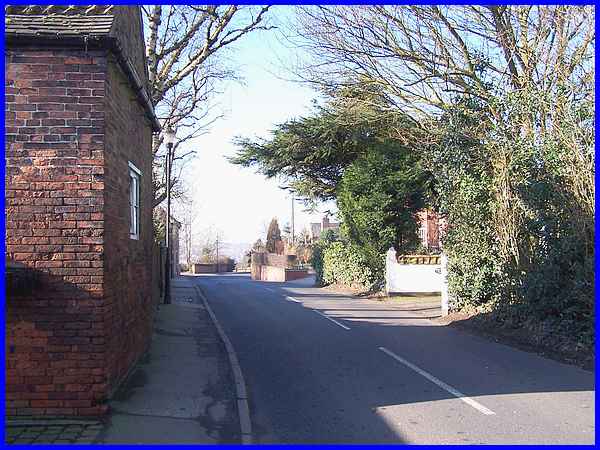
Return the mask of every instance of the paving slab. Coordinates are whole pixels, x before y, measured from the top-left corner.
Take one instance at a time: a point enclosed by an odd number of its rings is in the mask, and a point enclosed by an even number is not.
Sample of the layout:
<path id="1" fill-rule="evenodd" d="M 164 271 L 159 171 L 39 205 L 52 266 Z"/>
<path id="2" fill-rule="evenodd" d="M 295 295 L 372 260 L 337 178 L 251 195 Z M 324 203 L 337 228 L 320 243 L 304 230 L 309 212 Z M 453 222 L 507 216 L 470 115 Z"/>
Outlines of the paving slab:
<path id="1" fill-rule="evenodd" d="M 240 443 L 240 436 L 233 379 L 226 352 L 215 328 L 197 293 L 191 277 L 177 277 L 172 282 L 172 304 L 160 305 L 156 314 L 154 331 L 149 352 L 140 362 L 110 402 L 111 413 L 99 439 L 101 443 L 144 444 L 164 443 L 188 444 Z"/>
<path id="2" fill-rule="evenodd" d="M 69 419 L 49 419 L 29 419 L 7 420 L 6 424 L 5 441 L 6 444 L 51 444 L 56 443 L 61 444 L 73 444 L 90 443 L 95 442 L 103 426 L 98 420 L 90 420 L 84 421 L 76 419 L 69 421 Z"/>

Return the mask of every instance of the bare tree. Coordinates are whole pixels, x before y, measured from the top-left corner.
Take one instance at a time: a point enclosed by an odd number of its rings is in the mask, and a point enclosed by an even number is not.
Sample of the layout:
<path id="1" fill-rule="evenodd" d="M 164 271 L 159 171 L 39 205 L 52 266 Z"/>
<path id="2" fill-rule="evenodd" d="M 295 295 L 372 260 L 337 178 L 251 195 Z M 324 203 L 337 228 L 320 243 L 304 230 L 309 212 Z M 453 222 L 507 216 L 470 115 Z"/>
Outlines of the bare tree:
<path id="1" fill-rule="evenodd" d="M 180 237 L 181 245 L 187 266 L 191 267 L 193 256 L 194 248 L 197 238 L 197 225 L 199 214 L 195 207 L 197 202 L 192 198 L 188 198 L 187 196 L 183 196 L 178 199 L 179 201 L 175 208 L 176 210 L 175 214 L 179 216 L 182 224 Z"/>
<path id="2" fill-rule="evenodd" d="M 502 113 L 492 102 L 495 93 L 521 89 L 534 85 L 547 92 L 554 92 L 567 81 L 575 85 L 579 96 L 593 96 L 594 68 L 594 6 L 531 6 L 358 6 L 324 6 L 299 8 L 294 30 L 290 34 L 291 41 L 310 55 L 295 71 L 299 77 L 326 90 L 335 89 L 351 81 L 384 86 L 389 95 L 390 105 L 412 115 L 418 123 L 449 106 L 458 95 L 473 96 L 487 103 L 495 119 L 500 120 Z M 556 105 L 549 105 L 549 109 L 538 114 L 545 127 L 561 114 Z"/>
<path id="3" fill-rule="evenodd" d="M 213 225 L 208 226 L 195 232 L 195 246 L 198 250 L 198 259 L 202 262 L 215 262 L 218 254 L 219 258 L 223 255 L 222 254 L 224 235 L 223 231 Z"/>
<path id="4" fill-rule="evenodd" d="M 258 7 L 227 5 L 152 5 L 143 8 L 147 31 L 147 61 L 150 85 L 150 95 L 160 121 L 165 128 L 169 126 L 177 129 L 178 141 L 174 147 L 174 165 L 194 155 L 194 150 L 178 151 L 181 145 L 204 133 L 209 125 L 220 117 L 214 110 L 211 102 L 218 91 L 220 81 L 234 79 L 236 73 L 227 65 L 226 50 L 233 48 L 233 44 L 250 33 L 271 28 L 263 23 L 269 6 Z M 155 207 L 166 198 L 165 186 L 163 137 L 158 135 L 153 143 L 153 153 L 155 157 L 154 171 Z M 176 197 L 182 191 L 178 184 L 182 169 L 176 169 L 172 179 L 173 193 Z"/>

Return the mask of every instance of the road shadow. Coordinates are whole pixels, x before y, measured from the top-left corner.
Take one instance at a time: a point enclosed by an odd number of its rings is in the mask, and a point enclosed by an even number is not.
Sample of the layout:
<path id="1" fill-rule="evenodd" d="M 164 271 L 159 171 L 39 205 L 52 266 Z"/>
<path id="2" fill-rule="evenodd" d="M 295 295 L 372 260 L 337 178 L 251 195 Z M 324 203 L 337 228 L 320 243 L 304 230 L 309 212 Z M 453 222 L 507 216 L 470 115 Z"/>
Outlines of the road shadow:
<path id="1" fill-rule="evenodd" d="M 542 323 L 541 326 L 531 327 L 514 325 L 507 321 L 505 316 L 493 312 L 467 316 L 460 314 L 453 314 L 447 318 L 441 318 L 440 322 L 459 329 L 468 333 L 483 337 L 494 342 L 500 342 L 514 347 L 524 351 L 535 353 L 559 362 L 575 365 L 590 372 L 595 370 L 595 350 L 580 344 L 578 340 L 569 336 L 565 336 L 564 332 L 559 334 L 553 331 L 552 327 Z"/>

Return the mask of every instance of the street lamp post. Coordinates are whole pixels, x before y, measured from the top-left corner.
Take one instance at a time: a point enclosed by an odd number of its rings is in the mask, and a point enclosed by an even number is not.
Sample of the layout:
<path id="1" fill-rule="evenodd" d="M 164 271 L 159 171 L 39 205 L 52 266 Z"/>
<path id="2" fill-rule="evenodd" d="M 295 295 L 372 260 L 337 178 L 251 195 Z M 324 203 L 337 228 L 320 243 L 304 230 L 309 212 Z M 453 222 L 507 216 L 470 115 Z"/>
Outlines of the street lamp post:
<path id="1" fill-rule="evenodd" d="M 171 269 L 171 245 L 170 226 L 171 216 L 170 212 L 171 200 L 171 191 L 170 189 L 172 157 L 172 152 L 176 137 L 175 131 L 169 126 L 165 131 L 164 136 L 164 140 L 167 147 L 166 164 L 166 193 L 167 207 L 165 225 L 165 240 L 166 250 L 165 273 L 165 294 L 164 303 L 167 304 L 171 303 L 170 289 Z"/>
<path id="2" fill-rule="evenodd" d="M 295 244 L 295 226 L 294 209 L 294 205 L 295 199 L 293 194 L 292 197 L 292 205 L 291 216 L 292 228 L 291 232 L 292 236 L 291 235 L 292 246 L 296 245 Z"/>

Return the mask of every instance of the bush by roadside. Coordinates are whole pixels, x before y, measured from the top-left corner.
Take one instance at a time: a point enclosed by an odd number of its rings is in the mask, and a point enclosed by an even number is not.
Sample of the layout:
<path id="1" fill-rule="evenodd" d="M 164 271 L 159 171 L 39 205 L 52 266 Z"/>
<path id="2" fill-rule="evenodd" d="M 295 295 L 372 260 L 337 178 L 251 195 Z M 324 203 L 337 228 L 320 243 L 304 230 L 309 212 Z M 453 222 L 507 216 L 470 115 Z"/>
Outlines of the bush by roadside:
<path id="1" fill-rule="evenodd" d="M 369 256 L 361 247 L 331 235 L 327 234 L 314 245 L 311 263 L 316 273 L 316 283 L 321 286 L 330 285 L 341 285 L 365 291 L 379 285 L 384 278 L 384 259 L 382 255 Z"/>

